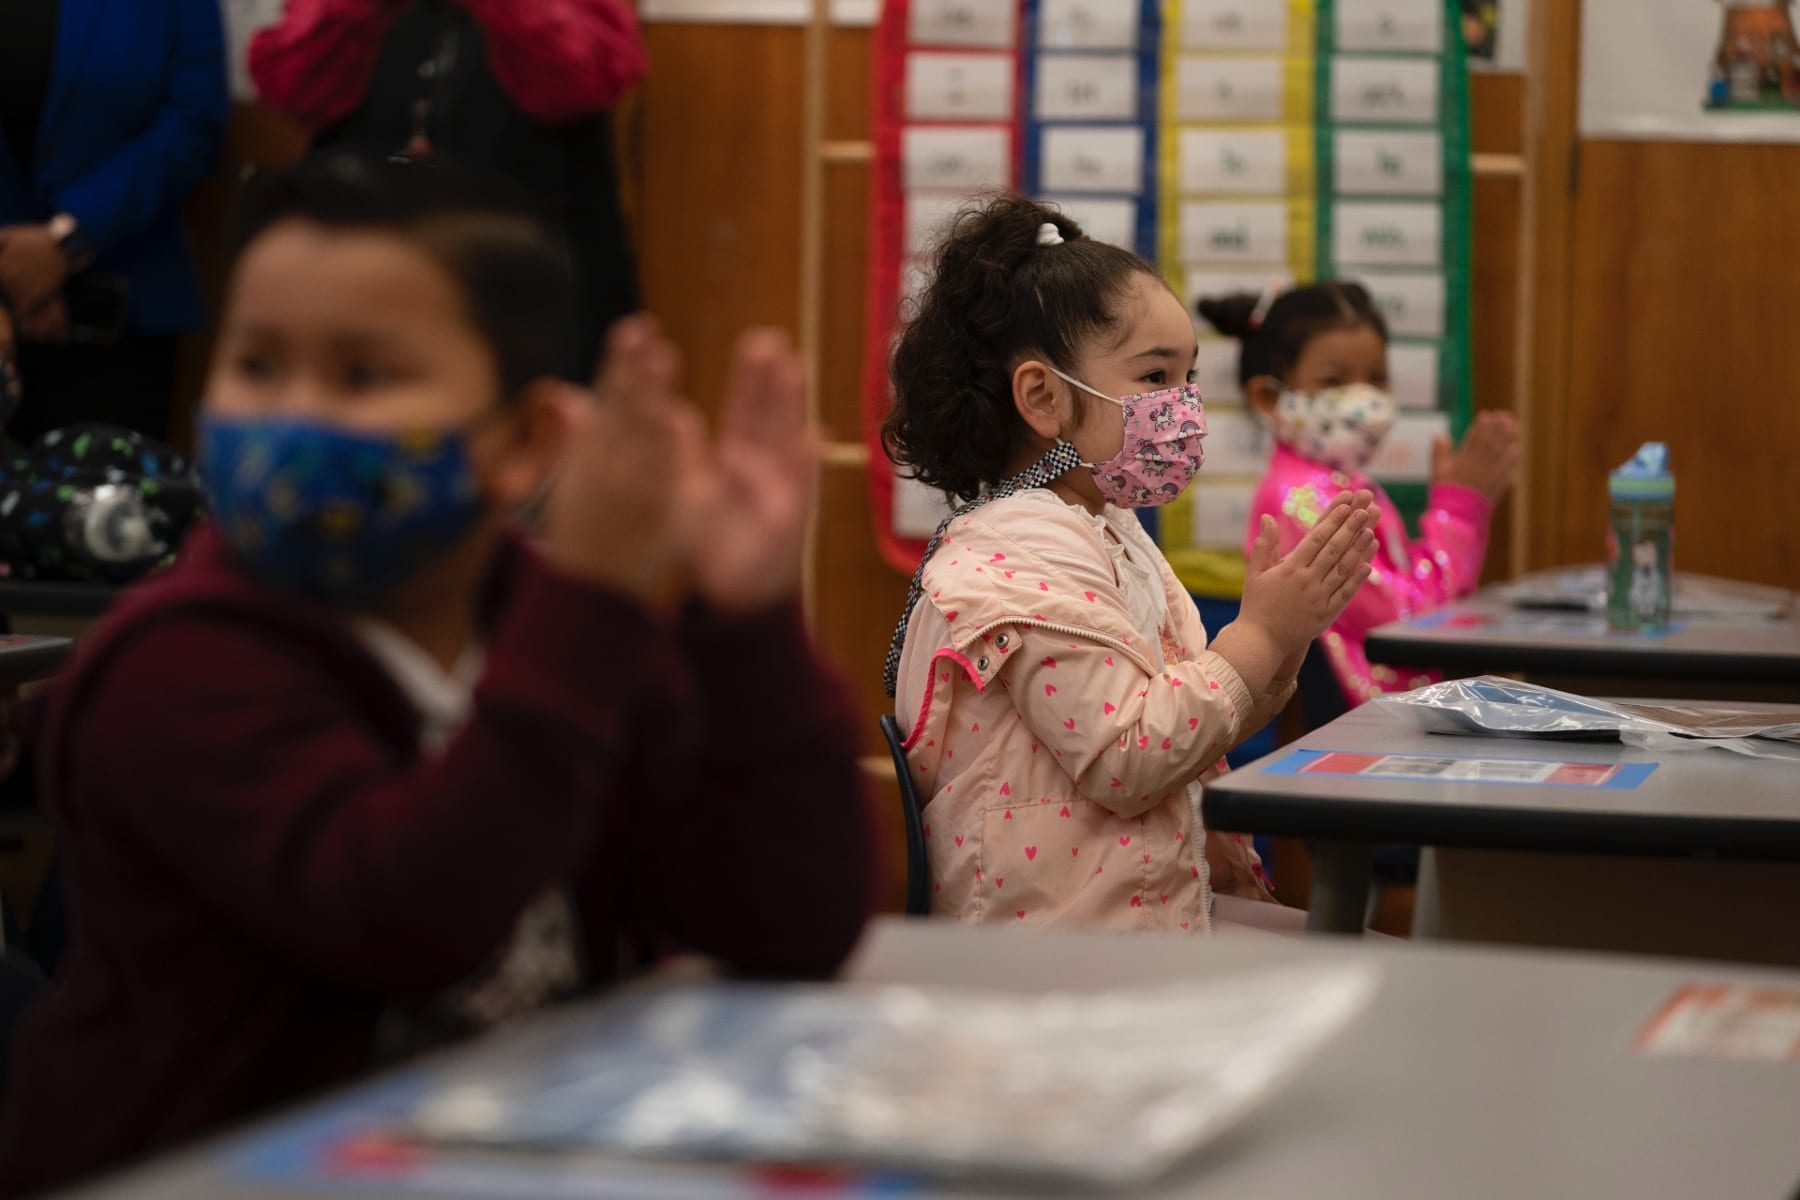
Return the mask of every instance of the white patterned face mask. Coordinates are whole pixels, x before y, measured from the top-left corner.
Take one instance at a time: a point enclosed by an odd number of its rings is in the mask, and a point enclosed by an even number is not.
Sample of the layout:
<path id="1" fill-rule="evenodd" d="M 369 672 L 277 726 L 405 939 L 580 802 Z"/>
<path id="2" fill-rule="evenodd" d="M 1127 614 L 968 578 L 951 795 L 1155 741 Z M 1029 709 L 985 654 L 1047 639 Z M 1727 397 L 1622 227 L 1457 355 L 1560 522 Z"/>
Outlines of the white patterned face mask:
<path id="1" fill-rule="evenodd" d="M 1284 389 L 1277 402 L 1272 421 L 1276 438 L 1303 456 L 1348 473 L 1361 473 L 1372 459 L 1395 423 L 1398 409 L 1390 392 L 1369 384 L 1358 383 L 1312 392 Z"/>

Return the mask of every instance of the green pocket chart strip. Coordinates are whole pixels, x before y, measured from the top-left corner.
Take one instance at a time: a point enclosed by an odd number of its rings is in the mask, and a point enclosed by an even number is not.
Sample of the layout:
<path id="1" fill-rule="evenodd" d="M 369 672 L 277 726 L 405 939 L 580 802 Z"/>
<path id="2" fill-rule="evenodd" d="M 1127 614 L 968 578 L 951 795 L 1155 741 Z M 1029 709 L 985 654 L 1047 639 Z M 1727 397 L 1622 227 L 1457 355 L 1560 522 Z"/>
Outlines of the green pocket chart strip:
<path id="1" fill-rule="evenodd" d="M 1462 432 L 1469 415 L 1469 177 L 1467 88 L 1457 0 L 1165 0 L 1159 160 L 1159 255 L 1164 273 L 1191 310 L 1199 297 L 1317 279 L 1354 279 L 1368 286 L 1391 324 L 1390 370 L 1403 415 L 1371 471 L 1410 520 L 1423 508 L 1434 436 Z M 1197 318 L 1201 342 L 1198 378 L 1208 406 L 1207 464 L 1189 493 L 1160 514 L 1163 550 L 1188 588 L 1203 597 L 1236 598 L 1246 570 L 1242 551 L 1250 503 L 1271 451 L 1267 435 L 1247 414 L 1237 379 L 1237 342 L 1217 337 Z"/>

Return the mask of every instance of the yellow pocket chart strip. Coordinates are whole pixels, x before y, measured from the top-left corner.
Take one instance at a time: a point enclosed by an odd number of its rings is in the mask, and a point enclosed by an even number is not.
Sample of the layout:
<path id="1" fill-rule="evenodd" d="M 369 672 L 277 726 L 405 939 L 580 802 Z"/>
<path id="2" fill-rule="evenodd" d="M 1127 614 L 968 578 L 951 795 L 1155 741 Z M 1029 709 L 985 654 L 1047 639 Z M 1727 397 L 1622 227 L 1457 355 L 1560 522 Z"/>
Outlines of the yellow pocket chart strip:
<path id="1" fill-rule="evenodd" d="M 1190 308 L 1202 294 L 1256 290 L 1313 278 L 1317 259 L 1316 14 L 1312 0 L 1166 0 L 1164 9 L 1159 134 L 1159 258 L 1170 284 Z M 1244 582 L 1243 516 L 1262 469 L 1253 452 L 1219 456 L 1223 470 L 1207 467 L 1187 494 L 1158 513 L 1165 554 L 1187 588 L 1202 597 L 1237 598 Z M 1202 345 L 1200 380 L 1210 413 L 1234 428 L 1247 422 L 1234 377 L 1235 344 L 1220 338 L 1195 316 Z"/>

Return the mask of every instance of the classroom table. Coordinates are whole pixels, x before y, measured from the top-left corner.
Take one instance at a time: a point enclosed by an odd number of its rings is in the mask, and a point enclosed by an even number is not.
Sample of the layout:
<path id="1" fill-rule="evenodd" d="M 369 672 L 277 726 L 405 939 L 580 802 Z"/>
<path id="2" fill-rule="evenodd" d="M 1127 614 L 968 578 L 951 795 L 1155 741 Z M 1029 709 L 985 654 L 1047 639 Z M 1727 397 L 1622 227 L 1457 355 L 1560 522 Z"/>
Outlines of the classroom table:
<path id="1" fill-rule="evenodd" d="M 1687 1200 L 1700 1195 L 1786 1197 L 1800 1179 L 1793 1120 L 1800 1107 L 1800 1073 L 1794 1063 L 1648 1055 L 1642 1039 L 1677 992 L 1697 983 L 1800 990 L 1800 974 L 1688 963 L 1257 937 L 1139 937 L 1060 931 L 962 929 L 944 922 L 883 920 L 875 925 L 848 973 L 861 982 L 984 987 L 1030 995 L 1161 984 L 1271 966 L 1355 958 L 1376 964 L 1382 977 L 1374 1003 L 1264 1107 L 1148 1190 L 1112 1194 L 1139 1197 L 1288 1197 L 1513 1199 L 1519 1196 L 1631 1196 L 1636 1200 Z M 440 1198 L 475 1195 L 513 1200 L 502 1188 L 408 1187 L 404 1173 L 323 1180 L 298 1164 L 321 1152 L 303 1131 L 345 1121 L 385 1085 L 380 1080 L 115 1179 L 83 1194 L 99 1200 L 220 1200 L 225 1197 Z M 660 1200 L 771 1196 L 728 1172 L 589 1166 L 552 1168 L 520 1194 Z M 505 1056 L 524 1039 L 573 1038 L 605 1014 L 593 1007 L 563 1011 L 444 1057 Z M 1043 1191 L 896 1187 L 883 1196 L 1033 1196 Z M 805 1191 L 812 1197 L 862 1195 L 852 1185 Z"/>
<path id="2" fill-rule="evenodd" d="M 13 617 L 90 618 L 100 616 L 110 608 L 124 588 L 113 585 L 7 579 L 0 581 L 0 615 Z"/>
<path id="3" fill-rule="evenodd" d="M 1414 620 L 1379 626 L 1368 634 L 1365 645 L 1370 662 L 1406 668 L 1440 669 L 1453 676 L 1518 673 L 1548 685 L 1579 692 L 1788 701 L 1800 701 L 1800 611 L 1792 609 L 1780 619 L 1677 617 L 1670 631 L 1657 634 L 1609 633 L 1603 614 L 1522 609 L 1513 605 L 1504 584 Z"/>
<path id="4" fill-rule="evenodd" d="M 1573 909 L 1615 904 L 1629 927 L 1633 902 L 1662 907 L 1639 910 L 1642 925 L 1665 924 L 1655 936 L 1613 929 L 1634 944 L 1602 943 L 1605 948 L 1663 951 L 1667 907 L 1696 903 L 1687 893 L 1723 879 L 1728 892 L 1714 897 L 1734 919 L 1730 930 L 1701 930 L 1712 942 L 1682 952 L 1735 957 L 1743 944 L 1761 945 L 1761 934 L 1740 921 L 1771 893 L 1800 898 L 1800 763 L 1754 758 L 1712 747 L 1655 753 L 1610 743 L 1449 735 L 1424 732 L 1407 716 L 1369 702 L 1276 753 L 1221 777 L 1204 789 L 1204 816 L 1208 828 L 1296 837 L 1314 843 L 1315 869 L 1308 925 L 1317 931 L 1360 932 L 1370 885 L 1370 856 L 1378 842 L 1436 847 L 1441 887 L 1452 847 L 1476 852 L 1463 858 L 1506 873 L 1505 853 L 1535 874 L 1572 876 L 1585 894 L 1600 873 L 1655 892 L 1658 880 L 1673 881 L 1665 899 L 1586 894 Z M 1544 884 L 1521 881 L 1504 902 L 1514 912 L 1541 906 L 1573 936 L 1584 937 L 1580 913 L 1562 912 L 1538 893 Z M 1800 952 L 1800 938 L 1778 908 L 1763 915 Z"/>
<path id="5" fill-rule="evenodd" d="M 0 635 L 0 690 L 7 690 L 48 678 L 56 673 L 72 649 L 73 643 L 69 638 L 17 635 Z"/>

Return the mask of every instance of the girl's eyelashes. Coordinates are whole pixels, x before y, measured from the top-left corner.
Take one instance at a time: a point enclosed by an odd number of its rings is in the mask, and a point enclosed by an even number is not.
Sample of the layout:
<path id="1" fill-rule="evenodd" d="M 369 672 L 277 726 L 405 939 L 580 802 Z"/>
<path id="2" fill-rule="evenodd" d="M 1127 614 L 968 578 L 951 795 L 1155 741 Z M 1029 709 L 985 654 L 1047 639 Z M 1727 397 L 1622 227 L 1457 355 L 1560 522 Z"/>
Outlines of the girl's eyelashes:
<path id="1" fill-rule="evenodd" d="M 1156 369 L 1140 377 L 1139 382 L 1160 387 L 1165 385 L 1169 378 L 1169 372 L 1162 369 Z M 1197 383 L 1198 374 L 1197 370 L 1188 370 L 1183 377 L 1186 384 L 1192 385 Z"/>

